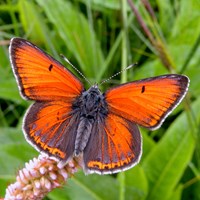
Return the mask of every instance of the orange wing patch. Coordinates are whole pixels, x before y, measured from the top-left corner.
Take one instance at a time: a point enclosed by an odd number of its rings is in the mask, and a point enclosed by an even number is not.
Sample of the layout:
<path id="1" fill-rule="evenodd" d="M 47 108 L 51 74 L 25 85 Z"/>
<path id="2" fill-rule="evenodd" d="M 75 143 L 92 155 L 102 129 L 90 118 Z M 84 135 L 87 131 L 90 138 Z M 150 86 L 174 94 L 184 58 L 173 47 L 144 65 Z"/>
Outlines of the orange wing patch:
<path id="1" fill-rule="evenodd" d="M 186 93 L 189 82 L 188 78 L 186 76 L 176 75 L 167 75 L 163 76 L 145 79 L 128 83 L 112 88 L 105 93 L 105 97 L 108 104 L 108 108 L 110 112 L 123 117 L 129 120 L 147 128 L 154 129 L 158 128 L 161 124 L 167 115 L 175 108 L 185 95 Z"/>
<path id="2" fill-rule="evenodd" d="M 35 148 L 48 154 L 56 157 L 60 160 L 66 161 L 69 157 L 73 155 L 76 134 L 77 124 L 74 123 L 78 120 L 76 114 L 73 114 L 71 107 L 71 104 L 61 101 L 57 101 L 55 102 L 37 102 L 32 105 L 29 109 L 25 117 L 24 126 L 25 135 L 28 140 Z"/>
<path id="3" fill-rule="evenodd" d="M 81 82 L 68 70 L 61 64 L 50 56 L 45 53 L 40 49 L 34 45 L 27 41 L 22 39 L 15 38 L 11 40 L 10 52 L 10 56 L 14 73 L 19 84 L 22 96 L 31 100 L 67 100 L 75 97 L 81 94 L 84 88 Z"/>
<path id="4" fill-rule="evenodd" d="M 93 173 L 93 172 L 106 174 L 109 173 L 113 173 L 127 169 L 135 165 L 139 161 L 141 153 L 141 138 L 138 127 L 134 124 L 113 114 L 109 114 L 105 120 L 105 125 L 98 130 L 94 130 L 89 141 L 87 146 L 84 152 L 84 159 L 86 164 L 85 169 L 86 167 L 86 172 Z M 96 147 L 95 150 L 91 146 Z M 92 137 L 99 137 L 95 138 Z"/>
<path id="5" fill-rule="evenodd" d="M 55 156 L 56 157 L 61 159 L 65 159 L 66 157 L 66 152 L 61 151 L 60 149 L 48 146 L 45 142 L 42 142 L 39 136 L 33 136 L 34 140 L 37 145 L 37 149 L 38 147 L 39 146 L 43 151 L 44 149 L 44 153 L 45 152 L 51 153 L 50 154 Z"/>

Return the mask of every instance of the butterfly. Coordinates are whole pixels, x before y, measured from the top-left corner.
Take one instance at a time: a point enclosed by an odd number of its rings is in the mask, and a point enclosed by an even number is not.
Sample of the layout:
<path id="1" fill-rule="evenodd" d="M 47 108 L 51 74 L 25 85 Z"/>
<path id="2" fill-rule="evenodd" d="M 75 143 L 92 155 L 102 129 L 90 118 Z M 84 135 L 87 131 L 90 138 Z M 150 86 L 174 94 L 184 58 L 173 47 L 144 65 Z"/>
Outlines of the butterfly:
<path id="1" fill-rule="evenodd" d="M 30 42 L 20 38 L 13 38 L 10 43 L 9 52 L 12 69 L 18 84 L 21 96 L 27 100 L 33 100 L 34 102 L 26 112 L 23 123 L 23 131 L 26 139 L 35 149 L 46 154 L 64 164 L 70 159 L 74 157 L 82 157 L 83 169 L 86 174 L 94 173 L 103 174 L 115 173 L 126 170 L 136 165 L 140 160 L 142 152 L 142 140 L 138 125 L 146 128 L 152 130 L 159 128 L 165 119 L 180 102 L 184 97 L 188 89 L 189 83 L 189 78 L 183 75 L 172 74 L 159 76 L 130 82 L 113 87 L 102 93 L 96 84 L 86 90 L 81 81 L 59 62 Z"/>

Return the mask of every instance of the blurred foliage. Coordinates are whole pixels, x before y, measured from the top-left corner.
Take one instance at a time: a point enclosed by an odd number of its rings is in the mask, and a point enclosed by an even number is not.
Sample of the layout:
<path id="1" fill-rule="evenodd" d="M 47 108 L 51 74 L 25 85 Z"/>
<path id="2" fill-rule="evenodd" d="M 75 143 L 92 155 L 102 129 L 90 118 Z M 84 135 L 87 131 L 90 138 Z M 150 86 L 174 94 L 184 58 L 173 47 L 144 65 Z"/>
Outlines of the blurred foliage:
<path id="1" fill-rule="evenodd" d="M 200 2 L 195 0 L 160 0 L 154 1 L 142 0 L 122 1 L 114 0 L 47 0 L 43 1 L 11 0 L 4 1 L 0 0 L 0 7 L 0 196 L 4 196 L 7 185 L 15 180 L 16 171 L 23 167 L 26 162 L 38 154 L 26 141 L 23 135 L 21 127 L 23 115 L 29 104 L 20 97 L 15 79 L 11 70 L 8 51 L 9 40 L 13 37 L 21 37 L 29 40 L 49 53 L 61 62 L 60 53 L 64 54 L 92 83 L 100 82 L 129 65 L 138 62 L 137 66 L 122 73 L 102 86 L 104 91 L 109 87 L 124 82 L 169 73 L 181 73 L 187 75 L 191 80 L 188 95 L 178 108 L 168 117 L 160 129 L 152 132 L 141 128 L 143 139 L 143 155 L 140 163 L 135 167 L 127 171 L 113 176 L 109 175 L 102 176 L 96 175 L 85 176 L 82 172 L 77 173 L 65 186 L 50 193 L 45 199 L 60 199 L 92 199 L 149 200 L 172 200 L 200 199 L 200 92 L 200 49 L 199 45 L 200 37 Z"/>

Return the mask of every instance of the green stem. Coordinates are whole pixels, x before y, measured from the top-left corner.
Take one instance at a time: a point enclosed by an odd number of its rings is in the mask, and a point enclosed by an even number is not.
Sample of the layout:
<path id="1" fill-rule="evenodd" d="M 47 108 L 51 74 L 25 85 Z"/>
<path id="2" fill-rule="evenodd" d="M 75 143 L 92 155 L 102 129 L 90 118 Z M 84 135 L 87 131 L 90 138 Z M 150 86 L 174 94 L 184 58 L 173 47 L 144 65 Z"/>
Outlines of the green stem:
<path id="1" fill-rule="evenodd" d="M 127 55 L 127 4 L 126 0 L 121 0 L 122 22 L 123 29 L 122 32 L 122 53 L 121 70 L 122 70 L 128 66 L 127 61 L 128 56 Z M 120 185 L 119 198 L 121 200 L 125 200 L 125 175 L 122 171 L 118 176 Z M 126 70 L 122 73 L 121 74 L 121 81 L 122 83 L 127 81 L 127 72 Z"/>
<path id="2" fill-rule="evenodd" d="M 122 12 L 122 24 L 123 28 L 122 35 L 122 65 L 121 63 L 122 69 L 120 70 L 122 70 L 126 67 L 128 66 L 127 61 L 127 56 L 128 58 L 127 53 L 127 5 L 126 0 L 121 0 Z M 121 74 L 121 82 L 126 82 L 127 80 L 127 73 L 126 71 L 122 73 Z"/>

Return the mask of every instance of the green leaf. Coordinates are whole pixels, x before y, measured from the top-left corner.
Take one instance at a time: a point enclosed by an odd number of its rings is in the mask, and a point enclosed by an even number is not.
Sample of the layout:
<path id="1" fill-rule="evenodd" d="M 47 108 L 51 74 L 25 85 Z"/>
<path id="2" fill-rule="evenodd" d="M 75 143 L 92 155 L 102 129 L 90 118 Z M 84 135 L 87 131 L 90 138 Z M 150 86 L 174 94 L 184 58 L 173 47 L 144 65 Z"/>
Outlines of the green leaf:
<path id="1" fill-rule="evenodd" d="M 170 34 L 171 28 L 173 26 L 174 20 L 174 12 L 172 2 L 169 0 L 159 0 L 157 1 L 159 12 L 160 10 L 159 15 L 158 20 L 159 18 L 159 24 L 162 29 L 162 32 L 165 34 Z"/>
<path id="2" fill-rule="evenodd" d="M 151 137 L 147 135 L 147 130 L 145 129 L 140 128 L 140 130 L 142 134 L 142 138 L 143 142 L 142 141 L 143 145 L 143 149 L 142 147 L 143 151 L 141 160 L 142 162 L 145 158 L 145 157 L 149 155 L 150 151 L 156 146 L 156 144 Z"/>
<path id="3" fill-rule="evenodd" d="M 58 188 L 54 190 L 48 194 L 48 199 L 53 200 L 58 200 L 56 199 L 63 200 L 71 200 L 71 199 L 68 193 L 65 188 L 66 187 L 61 187 L 63 188 Z"/>
<path id="4" fill-rule="evenodd" d="M 99 10 L 114 9 L 115 9 L 119 10 L 120 8 L 120 2 L 115 0 L 108 0 L 104 1 L 100 0 L 91 0 L 87 1 L 81 0 L 80 1 L 86 4 L 89 4 L 90 3 L 94 9 Z"/>
<path id="5" fill-rule="evenodd" d="M 180 70 L 191 49 L 195 43 L 200 33 L 200 14 L 199 16 L 200 5 L 199 1 L 193 0 L 187 1 L 189 0 L 181 0 L 179 3 L 179 10 L 178 15 L 175 19 L 175 21 L 174 25 L 171 29 L 171 34 L 168 41 L 169 41 L 169 51 L 172 56 L 173 57 L 177 67 Z M 198 59 L 199 55 L 197 53 L 193 59 Z"/>
<path id="6" fill-rule="evenodd" d="M 133 168 L 125 172 L 125 197 L 124 199 L 128 200 L 128 199 L 132 200 L 132 199 L 136 200 L 140 200 L 145 199 L 148 193 L 148 182 L 145 174 L 143 168 L 142 169 L 140 165 L 138 165 Z"/>
<path id="7" fill-rule="evenodd" d="M 17 103 L 20 103 L 24 101 L 20 95 L 18 89 L 16 81 L 15 81 L 13 77 L 12 79 L 4 79 L 0 80 L 0 86 L 1 84 L 0 91 L 0 98 L 1 98 L 14 101 Z"/>
<path id="8" fill-rule="evenodd" d="M 60 0 L 50 1 L 52 0 L 41 1 L 37 0 L 38 4 L 43 8 L 48 18 L 57 30 L 60 36 L 63 40 L 68 48 L 73 54 L 76 58 L 82 70 L 90 77 L 96 77 L 98 73 L 98 68 L 102 65 L 103 61 L 103 55 L 101 51 L 100 45 L 95 36 L 95 34 L 92 28 L 88 23 L 88 22 L 85 18 L 71 3 L 67 1 Z"/>
<path id="9" fill-rule="evenodd" d="M 14 178 L 15 173 L 16 175 L 16 170 L 24 166 L 25 162 L 32 158 L 37 154 L 33 147 L 29 145 L 27 141 L 25 139 L 23 133 L 19 130 L 15 128 L 0 128 L 0 178 L 2 179 L 13 176 L 12 177 Z"/>
<path id="10" fill-rule="evenodd" d="M 3 179 L 2 180 L 0 176 L 0 189 L 1 187 L 0 192 L 0 200 L 2 196 L 3 198 L 5 195 L 5 191 L 6 193 L 5 189 L 11 182 L 12 184 L 13 179 L 8 177 L 9 178 Z"/>
<path id="11" fill-rule="evenodd" d="M 18 4 L 19 11 L 20 15 L 20 20 L 24 29 L 28 36 L 29 36 L 34 40 L 35 40 L 41 37 L 42 33 L 42 27 L 40 23 L 42 22 L 42 21 L 38 12 L 38 10 L 33 2 L 29 1 L 20 0 Z"/>
<path id="12" fill-rule="evenodd" d="M 102 176 L 94 174 L 86 176 L 81 172 L 82 173 L 76 173 L 74 177 L 68 180 L 68 182 L 64 188 L 62 189 L 64 194 L 65 192 L 69 198 L 69 199 L 78 200 L 81 198 L 81 200 L 112 200 L 118 199 L 118 192 L 119 188 L 118 183 L 113 177 L 109 176 Z M 51 193 L 49 196 L 51 197 Z"/>
<path id="13" fill-rule="evenodd" d="M 0 180 L 0 186 L 1 190 L 0 191 L 0 195 L 5 195 L 5 190 L 7 186 L 13 182 L 16 178 L 15 175 L 16 177 L 17 172 L 19 169 L 24 167 L 25 162 L 27 162 L 32 158 L 37 155 L 37 152 L 33 149 L 35 148 L 31 147 L 25 139 L 23 133 L 19 129 L 13 128 L 0 128 Z"/>
<path id="14" fill-rule="evenodd" d="M 168 199 L 171 200 L 171 199 L 176 200 L 181 200 L 181 198 L 183 190 L 183 185 L 181 184 L 179 184 L 177 188 L 173 191 L 171 195 Z"/>
<path id="15" fill-rule="evenodd" d="M 194 133 L 191 129 L 191 124 L 189 124 L 185 112 L 183 112 L 172 124 L 168 129 L 164 136 L 161 140 L 149 154 L 145 159 L 142 164 L 144 170 L 149 182 L 149 194 L 148 199 L 151 200 L 164 199 L 168 199 L 171 195 L 173 190 L 183 174 L 186 167 L 193 154 L 194 149 L 195 145 L 194 137 Z M 200 104 L 200 98 L 193 104 L 192 109 L 198 121 L 200 118 L 200 114 L 198 111 Z"/>

